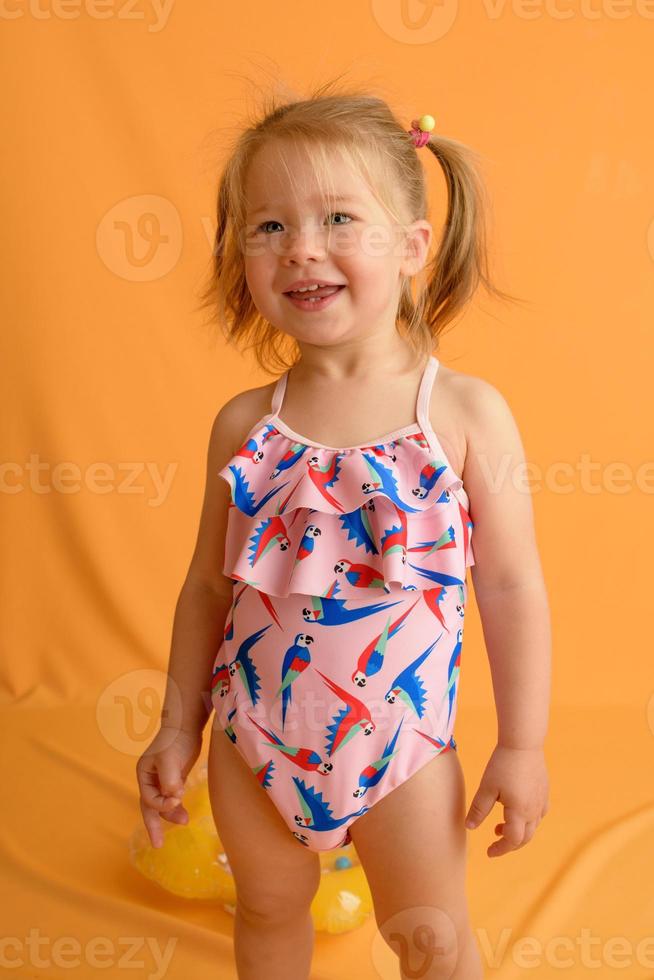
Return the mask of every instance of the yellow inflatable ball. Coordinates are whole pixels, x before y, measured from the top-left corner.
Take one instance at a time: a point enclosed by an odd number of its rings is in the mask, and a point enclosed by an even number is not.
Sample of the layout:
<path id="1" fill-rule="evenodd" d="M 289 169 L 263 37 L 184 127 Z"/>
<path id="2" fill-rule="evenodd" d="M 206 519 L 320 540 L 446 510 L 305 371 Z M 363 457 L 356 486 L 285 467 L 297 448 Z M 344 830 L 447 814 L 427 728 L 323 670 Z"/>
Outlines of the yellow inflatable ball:
<path id="1" fill-rule="evenodd" d="M 365 874 L 357 856 L 353 843 L 333 851 L 319 852 L 321 868 L 321 883 L 312 903 L 311 911 L 315 929 L 326 933 L 335 934 L 346 932 L 363 924 L 373 909 L 372 897 Z"/>
<path id="2" fill-rule="evenodd" d="M 141 820 L 129 839 L 129 854 L 131 865 L 147 878 L 173 894 L 186 898 L 215 899 L 229 912 L 234 915 L 236 903 L 236 889 L 228 859 L 222 848 L 212 815 L 207 782 L 207 765 L 203 762 L 187 778 L 183 802 L 190 816 L 186 825 L 179 825 L 163 820 L 164 842 L 161 848 L 153 848 Z M 372 910 L 372 898 L 366 878 L 352 843 L 344 848 L 319 853 L 321 868 L 321 883 L 312 903 L 311 910 L 315 930 L 333 934 L 345 932 L 362 925 Z"/>
<path id="3" fill-rule="evenodd" d="M 208 792 L 205 763 L 190 774 L 186 782 L 183 803 L 190 816 L 186 825 L 173 824 L 162 819 L 164 842 L 160 848 L 153 848 L 141 820 L 132 834 L 129 843 L 129 856 L 132 865 L 147 878 L 175 895 L 187 898 L 217 899 L 223 903 L 234 904 L 236 897 L 234 881 L 216 832 Z"/>

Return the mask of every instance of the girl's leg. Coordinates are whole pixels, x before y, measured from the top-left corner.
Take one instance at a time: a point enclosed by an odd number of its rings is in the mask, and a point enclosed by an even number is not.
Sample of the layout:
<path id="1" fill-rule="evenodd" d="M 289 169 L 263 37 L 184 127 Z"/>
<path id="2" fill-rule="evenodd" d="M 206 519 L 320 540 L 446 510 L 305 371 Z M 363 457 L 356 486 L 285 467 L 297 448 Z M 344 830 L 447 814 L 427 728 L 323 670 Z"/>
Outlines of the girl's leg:
<path id="1" fill-rule="evenodd" d="M 314 937 L 310 906 L 321 880 L 319 857 L 294 838 L 275 807 L 239 752 L 216 722 L 214 714 L 208 758 L 208 784 L 214 820 L 234 877 L 237 891 L 237 904 L 234 934 L 235 957 L 239 980 L 305 980 L 309 977 Z"/>
<path id="2" fill-rule="evenodd" d="M 350 825 L 351 836 L 367 877 L 373 897 L 376 921 L 383 939 L 398 956 L 402 980 L 409 977 L 430 980 L 480 980 L 483 975 L 480 957 L 470 923 L 465 888 L 466 861 L 465 790 L 463 774 L 456 751 L 449 749 L 435 757 Z"/>

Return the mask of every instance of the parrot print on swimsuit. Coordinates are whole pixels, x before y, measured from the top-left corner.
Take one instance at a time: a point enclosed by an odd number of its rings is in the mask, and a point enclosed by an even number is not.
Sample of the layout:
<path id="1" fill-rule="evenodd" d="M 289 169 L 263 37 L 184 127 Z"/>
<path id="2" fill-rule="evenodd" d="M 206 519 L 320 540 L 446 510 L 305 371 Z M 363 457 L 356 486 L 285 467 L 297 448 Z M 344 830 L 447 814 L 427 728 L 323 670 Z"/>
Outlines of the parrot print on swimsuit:
<path id="1" fill-rule="evenodd" d="M 334 568 L 336 575 L 344 573 L 349 584 L 361 588 L 386 588 L 385 580 L 375 568 L 359 563 L 352 562 L 345 558 L 338 561 Z"/>
<path id="2" fill-rule="evenodd" d="M 223 640 L 230 641 L 234 638 L 234 617 L 235 611 L 247 586 L 243 583 L 243 587 L 237 592 L 235 587 L 236 583 L 235 581 L 232 595 L 233 595 L 232 601 L 226 620 L 223 633 Z"/>
<path id="3" fill-rule="evenodd" d="M 464 552 L 466 556 L 471 545 L 471 537 L 474 524 L 468 513 L 461 503 L 457 499 L 457 504 L 463 529 L 463 544 Z"/>
<path id="4" fill-rule="evenodd" d="M 417 673 L 418 669 L 430 654 L 443 635 L 442 632 L 438 638 L 423 651 L 418 657 L 396 676 L 389 690 L 385 695 L 385 699 L 389 704 L 394 704 L 398 698 L 413 710 L 419 718 L 423 717 L 425 708 L 426 694 L 424 685 Z"/>
<path id="5" fill-rule="evenodd" d="M 422 593 L 425 603 L 444 629 L 449 632 L 449 627 L 446 622 L 443 613 L 440 608 L 440 604 L 444 601 L 447 595 L 447 590 L 444 586 L 440 585 L 424 590 Z M 459 592 L 463 591 L 459 585 Z"/>
<path id="6" fill-rule="evenodd" d="M 459 600 L 455 607 L 457 613 L 462 620 L 465 615 L 465 610 L 466 596 L 464 590 L 462 586 L 458 586 L 457 589 Z"/>
<path id="7" fill-rule="evenodd" d="M 391 442 L 387 444 L 381 443 L 376 445 L 362 446 L 361 449 L 371 453 L 378 457 L 385 457 L 391 460 L 391 462 L 395 462 L 397 458 L 394 449 L 398 443 L 396 442 Z"/>
<path id="8" fill-rule="evenodd" d="M 421 470 L 419 476 L 419 486 L 413 489 L 412 492 L 418 499 L 426 499 L 431 491 L 447 468 L 445 463 L 435 460 L 431 460 Z"/>
<path id="9" fill-rule="evenodd" d="M 270 617 L 280 629 L 282 629 L 282 625 L 273 602 L 270 596 L 264 592 L 256 590 L 262 604 L 267 611 Z"/>
<path id="10" fill-rule="evenodd" d="M 359 657 L 357 663 L 357 667 L 352 676 L 353 682 L 360 688 L 365 687 L 368 678 L 378 673 L 383 664 L 387 641 L 400 631 L 405 620 L 420 601 L 419 597 L 403 614 L 396 619 L 390 627 L 390 617 L 388 617 L 384 630 L 369 643 Z"/>
<path id="11" fill-rule="evenodd" d="M 326 685 L 346 703 L 347 707 L 341 709 L 334 717 L 334 721 L 326 727 L 330 734 L 326 741 L 327 753 L 330 757 L 342 747 L 360 731 L 366 736 L 372 734 L 377 728 L 370 715 L 370 711 L 364 703 L 350 694 L 316 668 L 314 668 L 323 679 Z"/>
<path id="12" fill-rule="evenodd" d="M 275 767 L 274 761 L 271 759 L 259 766 L 251 767 L 252 771 L 261 787 L 266 790 L 270 788 Z"/>
<path id="13" fill-rule="evenodd" d="M 305 529 L 299 545 L 294 564 L 294 567 L 313 553 L 317 538 L 321 535 L 321 530 L 316 524 L 309 524 Z"/>
<path id="14" fill-rule="evenodd" d="M 296 747 L 285 744 L 275 733 L 261 726 L 251 714 L 247 716 L 257 728 L 265 737 L 267 743 L 273 748 L 277 749 L 296 766 L 308 772 L 316 772 L 326 776 L 333 770 L 334 766 L 332 762 L 322 760 L 319 754 L 314 749 Z"/>
<path id="15" fill-rule="evenodd" d="M 455 538 L 454 526 L 450 525 L 449 527 L 438 539 L 421 542 L 408 549 L 410 553 L 423 552 L 422 560 L 429 557 L 433 554 L 438 551 L 449 549 L 456 549 L 457 545 Z"/>
<path id="16" fill-rule="evenodd" d="M 400 521 L 400 525 L 396 525 L 385 531 L 381 539 L 381 550 L 384 557 L 394 552 L 399 552 L 402 558 L 402 562 L 406 563 L 407 543 L 407 533 L 406 514 Z"/>
<path id="17" fill-rule="evenodd" d="M 421 508 L 414 508 L 407 502 L 402 501 L 399 496 L 397 480 L 391 469 L 372 456 L 368 453 L 362 453 L 371 474 L 371 480 L 362 485 L 363 492 L 368 494 L 375 493 L 380 493 L 386 496 L 403 510 L 412 513 L 418 512 Z"/>
<path id="18" fill-rule="evenodd" d="M 462 647 L 463 629 L 459 628 L 457 632 L 457 640 L 451 655 L 448 667 L 448 684 L 441 700 L 448 696 L 448 725 L 450 719 L 456 692 L 456 684 L 459 677 Z"/>
<path id="19" fill-rule="evenodd" d="M 419 735 L 431 744 L 436 748 L 435 756 L 451 748 L 456 747 L 453 736 L 448 740 L 446 741 L 439 737 L 434 737 L 417 729 L 414 729 L 415 733 Z"/>
<path id="20" fill-rule="evenodd" d="M 320 464 L 320 458 L 316 455 L 312 456 L 308 461 L 308 475 L 313 483 L 325 500 L 340 511 L 343 512 L 343 507 L 337 499 L 327 492 L 326 487 L 332 487 L 338 480 L 340 469 L 340 462 L 344 455 L 339 453 L 334 453 L 328 465 L 323 468 Z"/>
<path id="21" fill-rule="evenodd" d="M 227 725 L 223 729 L 228 738 L 235 744 L 238 740 L 236 731 L 231 722 L 231 719 L 236 715 L 236 698 L 235 696 L 234 704 L 228 713 L 227 718 Z"/>
<path id="22" fill-rule="evenodd" d="M 459 578 L 446 573 L 428 569 L 421 568 L 409 562 L 409 566 L 421 575 L 421 577 L 443 585 L 456 585 L 460 586 L 464 585 L 463 580 Z"/>
<path id="23" fill-rule="evenodd" d="M 256 516 L 259 510 L 287 484 L 283 484 L 273 488 L 264 495 L 258 503 L 255 502 L 254 496 L 249 489 L 248 481 L 241 468 L 231 463 L 229 470 L 233 477 L 233 481 L 230 481 L 232 496 L 232 502 L 240 511 L 248 516 L 252 517 Z"/>
<path id="24" fill-rule="evenodd" d="M 249 651 L 273 625 L 268 624 L 246 637 L 239 646 L 237 656 L 228 664 L 230 678 L 235 676 L 238 671 L 241 678 L 247 694 L 254 706 L 258 702 L 259 696 L 260 680 L 253 661 L 250 657 Z"/>
<path id="25" fill-rule="evenodd" d="M 249 564 L 253 567 L 259 559 L 272 550 L 278 547 L 281 551 L 285 551 L 289 548 L 291 543 L 285 523 L 278 514 L 265 518 L 259 526 L 255 528 L 255 533 L 251 536 L 248 551 Z"/>
<path id="26" fill-rule="evenodd" d="M 280 459 L 270 475 L 270 480 L 278 477 L 281 473 L 291 469 L 302 457 L 309 447 L 299 443 L 293 443 Z"/>
<path id="27" fill-rule="evenodd" d="M 212 698 L 223 698 L 230 692 L 230 674 L 226 663 L 221 663 L 214 666 L 211 684 L 211 694 Z"/>
<path id="28" fill-rule="evenodd" d="M 256 465 L 264 459 L 264 452 L 258 448 L 256 439 L 251 437 L 236 451 L 235 456 L 244 458 L 250 460 Z"/>
<path id="29" fill-rule="evenodd" d="M 397 605 L 402 600 L 397 600 L 393 602 L 378 602 L 365 607 L 346 609 L 344 604 L 349 600 L 317 596 L 311 596 L 312 606 L 303 608 L 302 613 L 303 619 L 309 622 L 315 622 L 325 626 L 339 626 L 356 621 Z"/>
<path id="30" fill-rule="evenodd" d="M 315 639 L 307 633 L 298 633 L 295 637 L 294 643 L 288 648 L 285 654 L 281 670 L 282 682 L 276 693 L 275 698 L 279 698 L 282 694 L 282 728 L 284 727 L 288 705 L 291 701 L 291 685 L 307 667 L 311 661 L 309 647 Z"/>
<path id="31" fill-rule="evenodd" d="M 358 788 L 353 791 L 353 796 L 360 799 L 364 796 L 368 789 L 377 785 L 384 777 L 391 761 L 400 750 L 395 748 L 404 719 L 404 715 L 400 721 L 393 737 L 390 742 L 387 742 L 383 751 L 381 758 L 370 764 L 360 773 Z"/>
<path id="32" fill-rule="evenodd" d="M 379 554 L 375 541 L 373 531 L 370 523 L 369 514 L 370 509 L 366 506 L 362 506 L 349 513 L 341 515 L 337 518 L 341 523 L 343 529 L 348 531 L 346 541 L 354 540 L 357 546 L 364 546 L 366 553 Z"/>
<path id="33" fill-rule="evenodd" d="M 297 826 L 317 831 L 327 831 L 336 829 L 344 824 L 366 812 L 370 808 L 364 805 L 357 811 L 345 815 L 339 818 L 334 818 L 329 803 L 323 799 L 322 792 L 316 792 L 314 788 L 306 785 L 305 781 L 294 775 L 291 779 L 295 785 L 302 813 L 294 818 Z"/>

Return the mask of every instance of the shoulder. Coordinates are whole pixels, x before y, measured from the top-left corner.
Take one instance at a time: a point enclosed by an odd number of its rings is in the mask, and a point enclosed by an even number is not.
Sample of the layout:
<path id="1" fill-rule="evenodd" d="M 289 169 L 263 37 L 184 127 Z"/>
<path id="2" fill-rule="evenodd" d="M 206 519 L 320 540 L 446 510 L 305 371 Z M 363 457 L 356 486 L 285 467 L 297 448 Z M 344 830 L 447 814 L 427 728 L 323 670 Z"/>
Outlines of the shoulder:
<path id="1" fill-rule="evenodd" d="M 483 378 L 451 369 L 441 365 L 439 368 L 440 384 L 452 418 L 458 420 L 457 426 L 464 436 L 467 450 L 473 447 L 481 448 L 484 444 L 488 448 L 494 443 L 501 443 L 515 438 L 516 430 L 515 420 L 507 399 L 499 389 Z"/>
<path id="2" fill-rule="evenodd" d="M 474 528 L 472 539 L 475 561 L 471 573 L 477 599 L 487 596 L 496 596 L 500 591 L 533 583 L 543 584 L 536 539 L 533 510 L 527 463 L 520 432 L 507 398 L 499 389 L 484 379 L 455 372 L 447 372 L 452 404 L 457 406 L 466 438 L 466 454 L 463 477 L 470 504 L 469 512 Z"/>
<path id="3" fill-rule="evenodd" d="M 222 407 L 214 418 L 211 434 L 211 444 L 229 458 L 240 448 L 246 437 L 257 421 L 270 412 L 272 396 L 276 380 L 268 384 L 240 392 L 230 398 Z"/>

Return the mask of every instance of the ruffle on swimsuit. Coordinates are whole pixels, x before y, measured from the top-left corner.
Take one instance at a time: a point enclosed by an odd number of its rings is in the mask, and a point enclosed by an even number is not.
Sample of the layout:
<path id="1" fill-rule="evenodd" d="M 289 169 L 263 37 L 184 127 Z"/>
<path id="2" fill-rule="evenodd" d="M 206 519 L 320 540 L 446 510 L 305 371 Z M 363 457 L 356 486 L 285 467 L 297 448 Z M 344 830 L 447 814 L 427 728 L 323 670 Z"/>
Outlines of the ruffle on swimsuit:
<path id="1" fill-rule="evenodd" d="M 439 362 L 432 354 L 423 373 L 417 403 L 417 421 L 362 445 L 337 448 L 312 441 L 289 428 L 279 416 L 288 374 L 281 375 L 274 392 L 271 412 L 255 423 L 239 449 L 218 473 L 231 487 L 223 573 L 235 582 L 245 583 L 264 593 L 282 598 L 293 593 L 354 600 L 380 597 L 403 590 L 421 590 L 464 583 L 467 567 L 474 564 L 468 497 L 462 482 L 450 464 L 429 419 L 429 398 Z"/>

